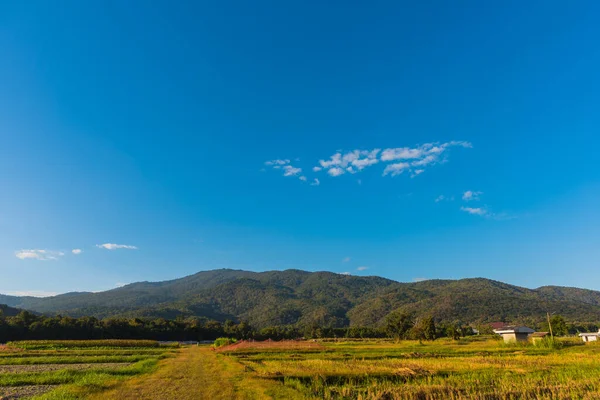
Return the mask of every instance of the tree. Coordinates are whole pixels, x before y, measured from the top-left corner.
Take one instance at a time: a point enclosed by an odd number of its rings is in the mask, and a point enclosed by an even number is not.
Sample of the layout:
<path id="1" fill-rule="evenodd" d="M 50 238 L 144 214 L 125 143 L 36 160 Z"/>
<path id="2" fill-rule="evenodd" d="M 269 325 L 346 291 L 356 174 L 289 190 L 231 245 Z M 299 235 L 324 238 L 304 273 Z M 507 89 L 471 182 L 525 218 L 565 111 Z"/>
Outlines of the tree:
<path id="1" fill-rule="evenodd" d="M 551 329 L 554 335 L 559 336 L 563 336 L 568 334 L 568 328 L 564 318 L 559 315 L 555 315 L 550 319 Z"/>
<path id="2" fill-rule="evenodd" d="M 406 337 L 408 333 L 414 325 L 414 318 L 413 314 L 408 313 L 400 311 L 396 311 L 391 313 L 390 313 L 386 319 L 386 332 L 388 336 L 394 338 L 398 340 L 402 339 Z"/>

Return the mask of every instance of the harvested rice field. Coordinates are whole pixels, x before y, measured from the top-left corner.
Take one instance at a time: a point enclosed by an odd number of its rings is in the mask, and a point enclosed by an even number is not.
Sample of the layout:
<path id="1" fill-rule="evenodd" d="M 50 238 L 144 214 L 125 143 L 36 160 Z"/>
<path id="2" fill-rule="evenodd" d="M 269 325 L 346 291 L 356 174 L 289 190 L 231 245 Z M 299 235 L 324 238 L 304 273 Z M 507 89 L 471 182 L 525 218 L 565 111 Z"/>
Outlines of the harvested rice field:
<path id="1" fill-rule="evenodd" d="M 0 399 L 68 400 L 73 399 L 102 400 L 159 400 L 305 399 L 399 400 L 403 399 L 436 400 L 455 399 L 524 400 L 590 400 L 600 398 L 600 344 L 587 344 L 574 340 L 564 339 L 549 345 L 508 345 L 488 337 L 473 337 L 459 340 L 441 339 L 431 342 L 376 340 L 300 341 L 262 342 L 244 341 L 216 348 L 208 345 L 173 348 L 112 348 L 92 346 L 44 349 L 35 346 L 35 350 L 16 351 L 4 350 L 0 360 Z M 98 362 L 48 364 L 47 358 L 66 359 L 69 354 L 74 359 L 89 359 L 95 355 Z M 45 363 L 27 364 L 4 362 L 5 358 L 41 360 Z M 112 352 L 123 361 L 107 363 L 101 361 Z M 142 360 L 131 362 L 125 360 L 133 355 L 144 356 Z"/>
<path id="2" fill-rule="evenodd" d="M 155 370 L 160 359 L 171 357 L 178 351 L 177 346 L 160 346 L 154 341 L 119 341 L 92 340 L 88 341 L 40 341 L 14 342 L 0 346 L 0 399 L 71 399 L 84 398 L 93 393 L 106 389 L 118 381 Z"/>

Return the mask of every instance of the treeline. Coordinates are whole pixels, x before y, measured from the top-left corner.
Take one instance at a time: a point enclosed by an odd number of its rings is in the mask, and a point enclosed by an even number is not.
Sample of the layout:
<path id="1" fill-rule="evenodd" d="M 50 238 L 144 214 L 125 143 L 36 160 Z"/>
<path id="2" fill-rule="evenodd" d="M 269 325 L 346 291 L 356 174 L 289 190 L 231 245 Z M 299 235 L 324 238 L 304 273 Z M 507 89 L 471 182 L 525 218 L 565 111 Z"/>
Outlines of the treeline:
<path id="1" fill-rule="evenodd" d="M 387 318 L 384 325 L 380 327 L 359 327 L 355 326 L 342 328 L 320 326 L 316 324 L 304 327 L 289 325 L 255 329 L 246 322 L 235 323 L 231 321 L 220 322 L 203 318 L 179 318 L 172 320 L 160 318 L 151 319 L 139 318 L 116 318 L 98 319 L 93 317 L 39 316 L 24 310 L 14 316 L 7 317 L 0 314 L 0 343 L 17 340 L 140 339 L 147 339 L 165 341 L 191 341 L 212 340 L 224 336 L 238 339 L 275 340 L 306 338 L 384 338 L 430 340 L 442 337 L 458 338 L 475 334 L 473 328 L 469 325 L 459 322 L 439 324 L 431 316 L 421 317 L 414 314 L 401 312 L 392 312 Z M 553 331 L 555 335 L 563 335 L 585 331 L 597 331 L 597 325 L 580 326 L 566 323 L 562 317 L 555 315 L 552 319 Z M 492 329 L 484 324 L 476 327 L 481 334 L 492 334 Z M 536 329 L 549 330 L 547 325 Z"/>

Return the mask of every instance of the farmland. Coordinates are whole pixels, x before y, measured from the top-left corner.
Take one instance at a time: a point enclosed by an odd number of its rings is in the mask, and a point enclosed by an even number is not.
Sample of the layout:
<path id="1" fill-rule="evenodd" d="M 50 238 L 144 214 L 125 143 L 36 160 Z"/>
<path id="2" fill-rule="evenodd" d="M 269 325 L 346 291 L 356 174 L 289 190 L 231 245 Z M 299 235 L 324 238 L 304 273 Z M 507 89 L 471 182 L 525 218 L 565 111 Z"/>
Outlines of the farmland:
<path id="1" fill-rule="evenodd" d="M 0 348 L 0 399 L 34 398 L 39 399 L 62 399 L 81 398 L 100 390 L 120 380 L 155 370 L 159 360 L 169 357 L 176 349 L 172 347 L 160 347 L 156 341 L 116 340 L 91 340 L 89 341 L 30 341 L 12 342 Z"/>
<path id="2" fill-rule="evenodd" d="M 32 395 L 34 399 L 217 399 L 477 399 L 595 399 L 600 391 L 600 345 L 586 345 L 573 339 L 561 338 L 558 344 L 537 346 L 507 344 L 489 337 L 481 336 L 457 340 L 439 339 L 434 341 L 348 340 L 238 342 L 216 348 L 207 345 L 176 348 L 148 347 L 119 347 L 114 343 L 110 346 L 60 347 L 48 342 L 47 347 L 25 343 L 17 344 L 0 353 L 0 393 L 9 398 Z M 48 361 L 53 358 L 60 361 L 53 364 Z M 99 362 L 90 361 L 95 356 Z"/>

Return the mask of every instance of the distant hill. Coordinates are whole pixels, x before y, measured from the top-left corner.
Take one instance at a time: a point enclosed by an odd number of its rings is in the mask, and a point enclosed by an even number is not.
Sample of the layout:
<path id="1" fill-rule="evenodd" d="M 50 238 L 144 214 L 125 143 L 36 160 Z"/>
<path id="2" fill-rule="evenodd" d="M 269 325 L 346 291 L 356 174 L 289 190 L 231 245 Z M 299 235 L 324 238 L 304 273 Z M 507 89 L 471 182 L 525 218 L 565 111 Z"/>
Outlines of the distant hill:
<path id="1" fill-rule="evenodd" d="M 373 326 L 381 324 L 390 312 L 400 309 L 423 315 L 432 315 L 439 321 L 460 321 L 468 323 L 476 322 L 542 320 L 548 310 L 562 315 L 568 320 L 582 322 L 600 322 L 600 292 L 589 290 L 552 286 L 529 289 L 481 278 L 454 280 L 433 280 L 411 283 L 401 283 L 378 277 L 362 277 L 323 272 L 309 272 L 297 270 L 258 272 L 223 269 L 202 272 L 179 279 L 161 282 L 141 282 L 99 293 L 69 293 L 48 298 L 20 297 L 0 295 L 0 303 L 42 313 L 75 316 L 92 315 L 100 318 L 116 316 L 125 317 L 155 317 L 174 318 L 178 316 L 196 316 L 219 320 L 245 320 L 257 327 L 286 324 L 336 326 L 360 325 Z"/>
<path id="2" fill-rule="evenodd" d="M 0 304 L 0 316 L 6 317 L 10 317 L 15 316 L 21 312 L 21 310 L 16 308 L 10 307 L 4 304 Z"/>

